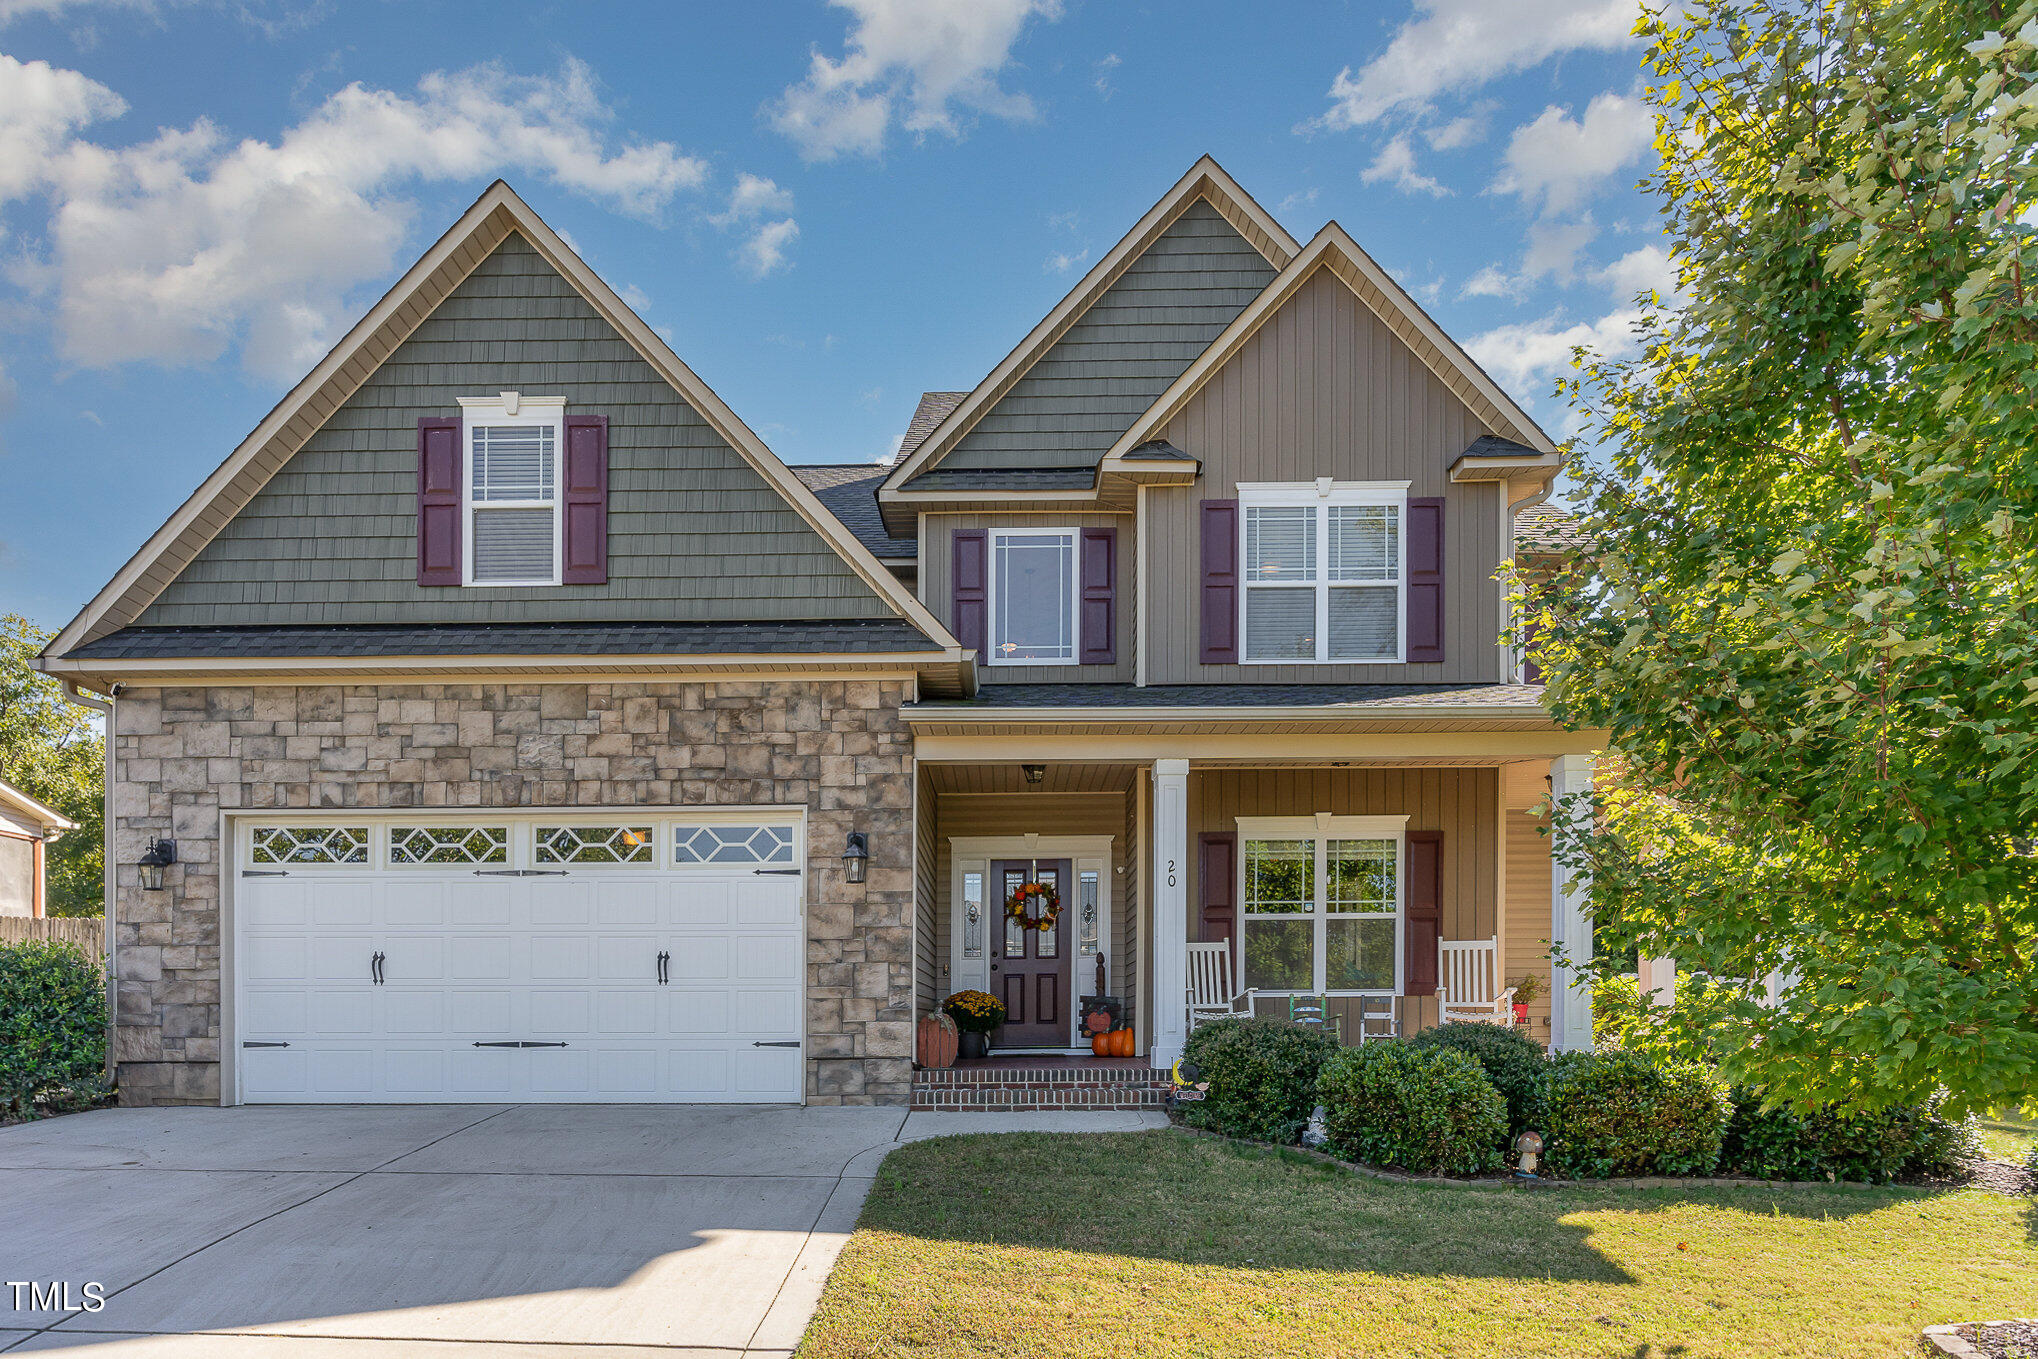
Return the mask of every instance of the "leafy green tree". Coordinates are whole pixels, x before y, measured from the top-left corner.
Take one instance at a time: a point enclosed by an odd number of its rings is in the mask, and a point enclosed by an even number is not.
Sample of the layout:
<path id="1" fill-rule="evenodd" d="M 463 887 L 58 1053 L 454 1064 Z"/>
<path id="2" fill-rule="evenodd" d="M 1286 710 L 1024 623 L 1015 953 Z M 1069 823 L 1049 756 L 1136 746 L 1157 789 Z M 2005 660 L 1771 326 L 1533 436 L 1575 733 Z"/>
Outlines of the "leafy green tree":
<path id="1" fill-rule="evenodd" d="M 79 824 L 50 845 L 47 859 L 48 911 L 50 915 L 89 916 L 103 913 L 104 746 L 95 714 L 68 701 L 57 681 L 32 669 L 29 663 L 52 638 L 23 616 L 0 616 L 0 780 L 10 783 Z"/>
<path id="2" fill-rule="evenodd" d="M 2038 1099 L 2038 584 L 2038 193 L 2038 3 L 1912 0 L 1865 4 L 1695 1 L 1643 18 L 1661 165 L 1645 184 L 1660 199 L 1682 297 L 1645 299 L 1635 358 L 1582 360 L 1569 392 L 1601 454 L 1579 474 L 1592 565 L 1523 588 L 1553 711 L 1571 726 L 1606 729 L 1622 771 L 1599 806 L 1566 858 L 1592 875 L 1599 931 L 1728 983 L 1722 1075 L 1778 1104 L 1918 1104 L 1944 1083 L 1951 1115 Z M 1776 971 L 1794 978 L 1780 1006 L 1763 1006 L 1761 978 Z"/>

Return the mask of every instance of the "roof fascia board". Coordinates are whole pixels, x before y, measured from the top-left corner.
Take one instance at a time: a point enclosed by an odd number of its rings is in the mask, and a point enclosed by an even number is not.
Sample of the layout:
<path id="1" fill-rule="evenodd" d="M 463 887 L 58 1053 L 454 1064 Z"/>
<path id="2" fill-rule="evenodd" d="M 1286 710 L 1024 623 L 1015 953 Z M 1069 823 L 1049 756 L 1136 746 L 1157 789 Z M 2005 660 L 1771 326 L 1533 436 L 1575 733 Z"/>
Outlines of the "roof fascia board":
<path id="1" fill-rule="evenodd" d="M 1313 705 L 1222 707 L 1200 706 L 1171 707 L 1009 708 L 960 710 L 909 705 L 902 709 L 903 720 L 912 723 L 1059 725 L 1065 723 L 1096 723 L 1131 726 L 1188 722 L 1209 723 L 1257 723 L 1291 721 L 1396 722 L 1443 720 L 1550 721 L 1550 713 L 1540 705 L 1439 705 L 1365 708 Z"/>
<path id="2" fill-rule="evenodd" d="M 0 801 L 22 813 L 28 818 L 41 824 L 49 831 L 63 831 L 77 829 L 78 824 L 19 789 L 8 783 L 0 782 Z"/>
<path id="3" fill-rule="evenodd" d="M 151 600 L 267 480 L 267 475 L 245 487 L 236 484 L 249 465 L 317 396 L 329 397 L 319 422 L 344 402 L 438 304 L 403 313 L 423 285 L 463 247 L 484 242 L 459 273 L 462 280 L 512 231 L 522 235 L 808 524 L 879 597 L 944 648 L 957 645 L 951 633 L 817 498 L 762 441 L 505 182 L 493 184 L 199 488 L 46 650 L 53 656 L 133 620 L 147 604 L 129 599 L 149 571 L 181 544 L 190 549 L 148 596 Z M 240 493 L 238 503 L 203 522 L 203 538 L 186 542 L 232 487 Z M 381 355 L 368 364 L 353 363 L 378 338 L 386 343 Z M 283 448 L 269 471 L 273 474 L 303 442 Z M 382 327 L 401 323 L 400 333 L 382 336 Z M 484 234 L 500 214 L 499 232 Z M 127 616 L 108 624 L 116 608 Z"/>
<path id="4" fill-rule="evenodd" d="M 1555 445 L 1541 429 L 1334 221 L 1319 232 L 1107 452 L 1106 459 L 1124 459 L 1135 447 L 1158 434 L 1320 268 L 1326 268 L 1406 344 L 1411 332 L 1428 343 L 1407 345 L 1462 401 L 1470 388 L 1481 400 L 1467 402 L 1479 415 L 1507 428 L 1513 438 L 1545 454 L 1555 454 Z M 1342 264 L 1357 273 L 1388 304 L 1385 309 L 1337 265 Z"/>
<path id="5" fill-rule="evenodd" d="M 877 492 L 881 500 L 891 498 L 903 483 L 945 454 L 1051 347 L 1152 243 L 1199 197 L 1205 198 L 1236 227 L 1243 218 L 1265 239 L 1255 241 L 1253 230 L 1241 233 L 1279 271 L 1300 251 L 1300 244 L 1207 154 L 1188 171 L 965 398 L 927 436 L 911 454 L 900 459 Z"/>

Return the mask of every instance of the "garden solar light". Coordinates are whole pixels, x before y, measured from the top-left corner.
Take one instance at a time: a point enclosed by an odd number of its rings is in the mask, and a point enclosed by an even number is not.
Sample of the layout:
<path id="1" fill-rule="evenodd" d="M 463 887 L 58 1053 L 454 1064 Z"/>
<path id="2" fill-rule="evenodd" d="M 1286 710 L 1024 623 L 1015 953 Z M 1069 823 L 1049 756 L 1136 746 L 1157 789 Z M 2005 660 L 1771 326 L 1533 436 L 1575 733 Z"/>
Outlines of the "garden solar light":
<path id="1" fill-rule="evenodd" d="M 1534 1131 L 1524 1131 L 1514 1140 L 1513 1147 L 1518 1159 L 1518 1166 L 1515 1174 L 1518 1179 L 1537 1179 L 1536 1166 L 1544 1145 L 1542 1137 Z"/>

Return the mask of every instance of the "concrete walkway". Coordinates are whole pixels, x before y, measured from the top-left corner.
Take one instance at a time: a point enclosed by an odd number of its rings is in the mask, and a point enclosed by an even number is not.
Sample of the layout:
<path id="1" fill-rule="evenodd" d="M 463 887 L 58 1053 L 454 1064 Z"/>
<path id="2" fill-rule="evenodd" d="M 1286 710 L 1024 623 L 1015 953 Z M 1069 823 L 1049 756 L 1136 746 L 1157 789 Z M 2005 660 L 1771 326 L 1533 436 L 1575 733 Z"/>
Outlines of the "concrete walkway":
<path id="1" fill-rule="evenodd" d="M 466 1106 L 106 1110 L 0 1130 L 0 1350 L 10 1354 L 59 1349 L 140 1359 L 389 1359 L 403 1353 L 458 1359 L 617 1359 L 789 1354 L 800 1338 L 881 1161 L 903 1141 L 990 1130 L 1126 1131 L 1165 1125 L 1160 1113 L 909 1114 L 897 1109 L 740 1106 Z M 4 1286 L 14 1281 L 70 1284 L 69 1299 Z M 79 1312 L 88 1281 L 104 1307 Z"/>

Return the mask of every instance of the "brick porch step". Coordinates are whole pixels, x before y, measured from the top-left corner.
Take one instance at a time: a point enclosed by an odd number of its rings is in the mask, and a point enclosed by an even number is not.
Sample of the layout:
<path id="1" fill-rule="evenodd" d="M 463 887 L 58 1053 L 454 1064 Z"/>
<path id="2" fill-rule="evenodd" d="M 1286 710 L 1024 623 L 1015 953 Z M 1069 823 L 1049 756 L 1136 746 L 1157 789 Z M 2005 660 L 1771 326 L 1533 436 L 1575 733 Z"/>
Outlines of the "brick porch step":
<path id="1" fill-rule="evenodd" d="M 1101 1110 L 1154 1109 L 1164 1107 L 1171 1082 L 1167 1073 L 1138 1061 L 1071 1057 L 1066 1059 L 1023 1058 L 1001 1061 L 995 1057 L 982 1062 L 964 1062 L 947 1069 L 921 1069 L 914 1072 L 911 1109 L 937 1111 Z"/>

